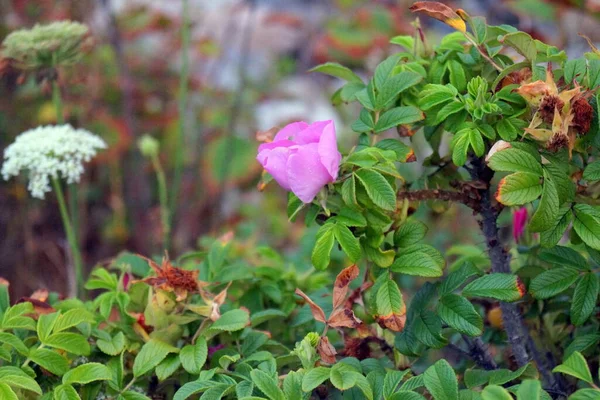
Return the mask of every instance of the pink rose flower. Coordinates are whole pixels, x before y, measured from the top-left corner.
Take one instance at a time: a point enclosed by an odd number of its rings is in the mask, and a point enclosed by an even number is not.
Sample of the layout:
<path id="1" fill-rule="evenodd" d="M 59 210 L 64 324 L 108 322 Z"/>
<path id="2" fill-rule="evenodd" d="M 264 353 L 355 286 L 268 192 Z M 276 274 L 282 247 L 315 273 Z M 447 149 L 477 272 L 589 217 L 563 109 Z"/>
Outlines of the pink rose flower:
<path id="1" fill-rule="evenodd" d="M 268 173 L 272 175 L 281 187 L 288 191 L 292 191 L 302 202 L 310 204 L 322 187 L 337 180 L 341 155 L 338 150 L 337 145 L 335 127 L 333 121 L 320 121 L 309 125 L 304 122 L 291 123 L 279 131 L 271 143 L 265 143 L 259 146 L 257 159 Z"/>
<path id="2" fill-rule="evenodd" d="M 523 236 L 528 216 L 527 208 L 523 207 L 513 212 L 513 236 L 514 240 L 518 243 L 521 237 Z"/>

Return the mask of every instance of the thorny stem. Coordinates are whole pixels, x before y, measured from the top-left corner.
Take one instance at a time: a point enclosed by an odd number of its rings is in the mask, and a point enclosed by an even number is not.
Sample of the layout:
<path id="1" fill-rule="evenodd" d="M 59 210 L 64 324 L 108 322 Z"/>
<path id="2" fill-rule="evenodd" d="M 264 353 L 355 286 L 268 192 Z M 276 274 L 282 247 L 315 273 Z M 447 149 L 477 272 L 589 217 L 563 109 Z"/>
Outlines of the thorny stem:
<path id="1" fill-rule="evenodd" d="M 483 368 L 487 370 L 492 370 L 497 369 L 497 365 L 491 354 L 490 354 L 488 346 L 480 337 L 470 338 L 465 335 L 462 335 L 463 340 L 465 341 L 469 348 L 468 355 L 479 365 Z"/>
<path id="2" fill-rule="evenodd" d="M 474 210 L 478 210 L 480 205 L 478 200 L 469 196 L 468 193 L 447 190 L 433 189 L 424 189 L 424 190 L 397 192 L 397 198 L 403 200 L 405 199 L 411 201 L 436 200 L 459 202 L 469 207 Z"/>
<path id="3" fill-rule="evenodd" d="M 480 180 L 486 183 L 488 187 L 479 190 L 480 198 L 480 227 L 485 237 L 493 273 L 511 273 L 510 262 L 510 257 L 500 240 L 498 234 L 497 219 L 499 212 L 492 203 L 489 186 L 494 174 L 480 158 L 472 158 L 470 167 L 466 167 L 473 180 Z M 523 321 L 522 315 L 516 304 L 500 302 L 503 322 L 514 357 L 519 367 L 526 365 L 532 357 L 545 380 L 548 385 L 554 386 L 556 381 L 546 360 L 542 359 Z"/>
<path id="4" fill-rule="evenodd" d="M 60 212 L 67 238 L 68 242 L 70 246 L 73 259 L 73 263 L 74 267 L 77 286 L 77 291 L 78 295 L 82 295 L 83 283 L 83 269 L 81 255 L 78 245 L 74 229 L 69 215 L 62 188 L 57 177 L 52 177 L 52 182 L 59 206 Z"/>
<path id="5" fill-rule="evenodd" d="M 170 202 L 171 206 L 171 211 L 169 214 L 170 226 L 177 209 L 177 200 L 181 185 L 184 164 L 185 144 L 185 129 L 186 111 L 188 102 L 189 68 L 190 26 L 188 0 L 182 0 L 181 27 L 181 39 L 182 43 L 181 52 L 181 64 L 179 88 L 178 112 L 179 116 L 177 142 L 175 157 L 175 161 L 172 190 Z"/>
<path id="6" fill-rule="evenodd" d="M 168 194 L 165 174 L 159 159 L 158 155 L 153 155 L 151 159 L 153 167 L 156 173 L 158 186 L 159 197 L 163 236 L 163 246 L 164 250 L 168 250 L 171 230 L 171 225 L 170 212 L 168 200 Z"/>

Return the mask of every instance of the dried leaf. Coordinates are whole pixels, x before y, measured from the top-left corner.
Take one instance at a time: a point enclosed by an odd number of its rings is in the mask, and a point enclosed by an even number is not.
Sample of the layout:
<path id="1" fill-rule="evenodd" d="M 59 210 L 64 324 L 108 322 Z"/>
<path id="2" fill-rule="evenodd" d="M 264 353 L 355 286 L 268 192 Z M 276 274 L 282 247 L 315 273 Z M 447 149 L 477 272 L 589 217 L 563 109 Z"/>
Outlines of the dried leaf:
<path id="1" fill-rule="evenodd" d="M 352 280 L 356 279 L 360 273 L 359 268 L 355 265 L 351 265 L 343 270 L 337 275 L 334 286 L 333 293 L 333 309 L 335 310 L 344 303 L 348 291 L 348 287 Z"/>
<path id="2" fill-rule="evenodd" d="M 325 323 L 326 321 L 325 315 L 323 310 L 315 303 L 303 292 L 299 289 L 297 288 L 295 292 L 295 293 L 303 298 L 308 304 L 314 317 L 317 321 Z"/>
<path id="3" fill-rule="evenodd" d="M 362 322 L 354 314 L 352 310 L 343 308 L 336 310 L 332 313 L 327 321 L 328 325 L 335 328 L 341 327 L 354 328 L 358 327 Z"/>
<path id="4" fill-rule="evenodd" d="M 331 344 L 326 336 L 321 337 L 317 346 L 317 351 L 322 361 L 329 364 L 335 364 L 336 360 L 335 356 L 337 353 L 335 349 Z"/>
<path id="5" fill-rule="evenodd" d="M 396 332 L 400 332 L 403 331 L 406 321 L 406 306 L 403 302 L 401 310 L 400 311 L 386 315 L 378 316 L 377 321 L 380 326 Z"/>
<path id="6" fill-rule="evenodd" d="M 466 32 L 466 24 L 457 12 L 442 3 L 430 1 L 422 1 L 416 2 L 409 8 L 412 12 L 423 12 L 428 15 L 443 22 L 457 30 L 464 33 Z"/>

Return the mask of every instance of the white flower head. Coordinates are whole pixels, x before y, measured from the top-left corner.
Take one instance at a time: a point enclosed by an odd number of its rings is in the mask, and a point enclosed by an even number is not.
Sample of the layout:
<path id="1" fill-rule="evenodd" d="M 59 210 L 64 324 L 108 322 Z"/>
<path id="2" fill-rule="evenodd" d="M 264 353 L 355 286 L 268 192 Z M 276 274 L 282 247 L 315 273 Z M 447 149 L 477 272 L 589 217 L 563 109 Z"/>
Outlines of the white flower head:
<path id="1" fill-rule="evenodd" d="M 23 133 L 18 136 L 13 144 L 9 145 L 5 150 L 4 155 L 5 160 L 1 171 L 5 181 L 14 176 L 18 176 L 21 171 L 29 171 L 29 181 L 28 188 L 33 197 L 43 199 L 46 193 L 51 191 L 51 178 L 63 178 L 69 183 L 79 182 L 81 175 L 84 171 L 83 163 L 89 161 L 97 154 L 97 150 L 107 148 L 106 143 L 99 137 L 84 129 L 76 129 L 68 125 L 41 126 Z"/>

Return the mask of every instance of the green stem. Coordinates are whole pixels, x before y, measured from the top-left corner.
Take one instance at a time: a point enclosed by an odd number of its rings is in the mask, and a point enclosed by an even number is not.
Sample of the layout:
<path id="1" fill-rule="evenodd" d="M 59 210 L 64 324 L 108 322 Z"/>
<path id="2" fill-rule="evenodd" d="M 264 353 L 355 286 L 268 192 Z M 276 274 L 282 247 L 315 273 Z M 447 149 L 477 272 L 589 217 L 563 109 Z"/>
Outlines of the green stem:
<path id="1" fill-rule="evenodd" d="M 152 163 L 156 173 L 157 177 L 161 217 L 163 228 L 163 246 L 165 250 L 169 249 L 171 225 L 170 212 L 168 198 L 168 194 L 165 174 L 157 155 L 151 157 Z"/>
<path id="2" fill-rule="evenodd" d="M 26 366 L 31 362 L 31 358 L 27 357 L 25 361 L 23 363 L 21 367 L 22 368 Z M 44 344 L 40 344 L 34 351 L 37 350 L 42 349 L 46 346 Z"/>
<path id="3" fill-rule="evenodd" d="M 69 215 L 62 188 L 57 178 L 53 176 L 52 181 L 53 187 L 58 201 L 60 212 L 67 238 L 68 242 L 70 246 L 72 255 L 75 275 L 77 286 L 77 294 L 81 296 L 83 288 L 83 267 L 81 255 L 78 245 L 77 239 Z"/>
<path id="4" fill-rule="evenodd" d="M 68 196 L 68 201 L 69 213 L 72 219 L 71 220 L 73 230 L 77 239 L 79 228 L 78 188 L 74 183 L 67 186 Z M 56 115 L 57 124 L 64 124 L 65 122 L 62 98 L 58 81 L 58 79 L 54 79 L 52 82 L 52 97 Z M 81 294 L 82 286 L 78 280 L 77 285 L 78 285 L 77 290 L 79 295 Z"/>
<path id="5" fill-rule="evenodd" d="M 182 46 L 181 50 L 182 54 L 179 87 L 178 114 L 179 114 L 177 145 L 175 155 L 175 161 L 172 190 L 170 202 L 172 212 L 168 215 L 171 221 L 177 209 L 176 205 L 179 192 L 181 185 L 184 163 L 185 143 L 185 116 L 188 100 L 189 70 L 190 25 L 188 8 L 188 0 L 182 0 L 182 11 L 181 18 L 182 22 L 181 33 Z"/>

